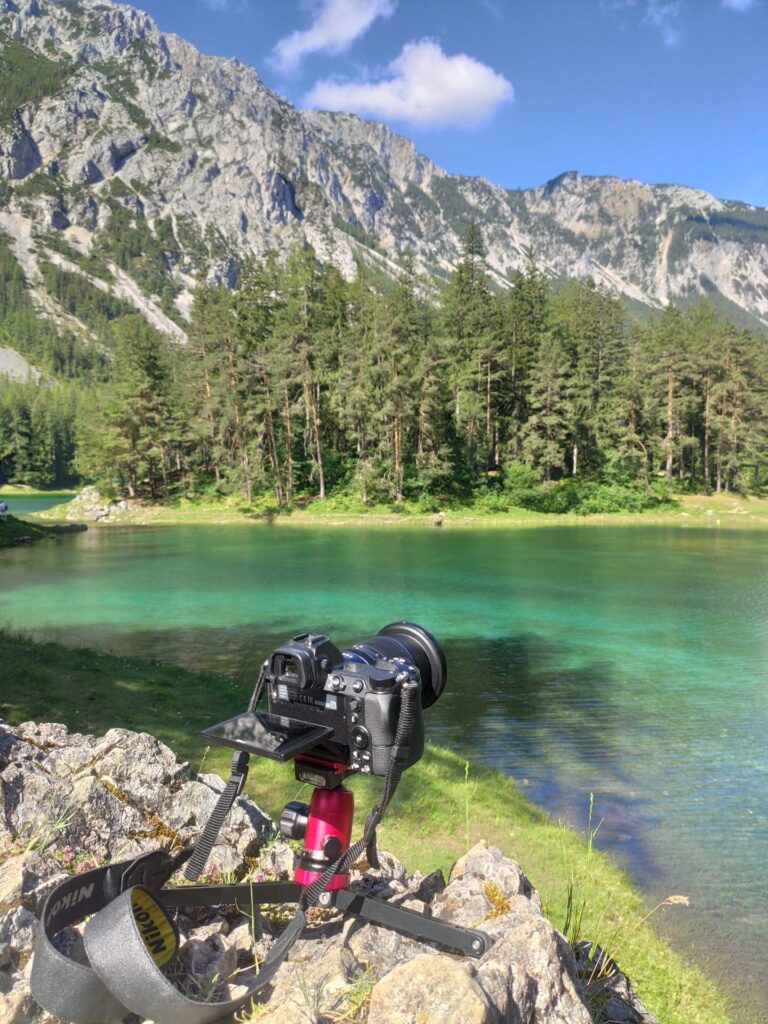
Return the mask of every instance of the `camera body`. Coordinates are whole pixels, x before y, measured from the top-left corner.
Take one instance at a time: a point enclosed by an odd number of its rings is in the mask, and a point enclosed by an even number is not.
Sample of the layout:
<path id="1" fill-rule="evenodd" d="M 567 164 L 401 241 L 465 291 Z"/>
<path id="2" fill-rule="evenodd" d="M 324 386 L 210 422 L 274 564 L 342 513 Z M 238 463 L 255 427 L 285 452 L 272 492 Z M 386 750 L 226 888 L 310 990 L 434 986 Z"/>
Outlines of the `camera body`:
<path id="1" fill-rule="evenodd" d="M 266 689 L 269 714 L 309 726 L 323 726 L 333 731 L 301 755 L 303 777 L 312 771 L 306 761 L 316 761 L 344 766 L 346 771 L 385 776 L 389 768 L 399 720 L 403 685 L 408 681 L 418 687 L 406 768 L 421 759 L 424 747 L 424 732 L 421 695 L 421 673 L 404 646 L 381 635 L 341 652 L 326 636 L 307 633 L 295 637 L 274 651 L 269 659 L 266 678 Z"/>
<path id="2" fill-rule="evenodd" d="M 401 769 L 412 766 L 422 757 L 424 746 L 423 710 L 436 701 L 444 689 L 447 673 L 444 652 L 434 637 L 423 627 L 405 620 L 384 626 L 377 635 L 341 651 L 325 635 L 306 633 L 296 636 L 273 651 L 265 663 L 249 711 L 200 732 L 205 740 L 280 761 L 295 759 L 297 778 L 314 786 L 332 789 L 351 772 L 387 776 L 396 750 Z M 267 697 L 267 713 L 256 710 L 265 689 Z"/>

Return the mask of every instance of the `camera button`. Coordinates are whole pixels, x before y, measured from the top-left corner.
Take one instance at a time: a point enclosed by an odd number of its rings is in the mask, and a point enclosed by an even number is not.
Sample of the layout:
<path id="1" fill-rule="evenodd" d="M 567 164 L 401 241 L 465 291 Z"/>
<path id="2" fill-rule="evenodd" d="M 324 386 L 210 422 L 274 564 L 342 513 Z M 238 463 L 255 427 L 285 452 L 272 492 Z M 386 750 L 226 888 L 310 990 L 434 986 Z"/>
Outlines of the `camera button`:
<path id="1" fill-rule="evenodd" d="M 362 691 L 364 687 L 362 680 L 356 680 L 353 684 L 354 691 L 358 693 Z"/>
<path id="2" fill-rule="evenodd" d="M 340 690 L 343 686 L 343 682 L 341 677 L 335 675 L 331 677 L 331 687 L 335 690 Z"/>
<path id="3" fill-rule="evenodd" d="M 350 735 L 354 746 L 360 749 L 367 747 L 370 739 L 368 731 L 364 728 L 357 726 L 351 730 Z"/>
<path id="4" fill-rule="evenodd" d="M 355 712 L 359 710 L 361 706 L 361 701 L 356 698 L 352 698 L 349 702 L 349 706 L 352 711 Z"/>
<path id="5" fill-rule="evenodd" d="M 352 724 L 355 724 L 359 722 L 359 717 L 357 714 L 353 714 L 350 716 L 350 720 Z"/>

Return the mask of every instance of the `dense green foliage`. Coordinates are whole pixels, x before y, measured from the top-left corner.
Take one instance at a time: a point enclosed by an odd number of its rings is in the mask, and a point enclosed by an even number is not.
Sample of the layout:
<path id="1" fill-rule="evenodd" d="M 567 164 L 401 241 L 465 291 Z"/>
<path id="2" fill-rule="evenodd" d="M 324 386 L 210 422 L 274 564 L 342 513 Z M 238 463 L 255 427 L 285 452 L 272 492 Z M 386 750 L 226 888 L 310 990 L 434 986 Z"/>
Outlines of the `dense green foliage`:
<path id="1" fill-rule="evenodd" d="M 12 123 L 15 110 L 27 103 L 40 100 L 57 92 L 61 85 L 72 73 L 73 67 L 67 60 L 51 60 L 3 34 L 2 41 L 3 45 L 0 54 L 0 72 L 3 82 L 3 88 L 0 94 L 0 125 L 4 126 Z"/>
<path id="2" fill-rule="evenodd" d="M 58 329 L 53 323 L 40 317 L 33 304 L 23 272 L 12 253 L 7 236 L 0 232 L 0 347 L 10 347 L 21 353 L 40 369 L 67 378 L 86 378 L 103 376 L 106 356 L 99 348 L 85 344 L 70 331 Z"/>
<path id="3" fill-rule="evenodd" d="M 469 228 L 463 260 L 436 305 L 406 262 L 397 282 L 375 289 L 362 267 L 355 283 L 347 284 L 333 267 L 319 265 L 310 249 L 295 250 L 282 266 L 273 256 L 246 269 L 235 293 L 202 285 L 197 291 L 189 350 L 169 361 L 159 340 L 146 333 L 141 350 L 134 338 L 126 344 L 133 362 L 117 361 L 111 387 L 101 396 L 97 424 L 81 442 L 79 466 L 87 475 L 108 481 L 115 490 L 161 497 L 213 487 L 224 493 L 239 492 L 246 503 L 270 489 L 278 506 L 331 492 L 360 496 L 368 503 L 414 501 L 427 512 L 448 501 L 470 500 L 491 512 L 515 506 L 547 511 L 614 511 L 653 507 L 668 488 L 758 489 L 768 438 L 764 399 L 768 374 L 765 340 L 723 321 L 706 301 L 684 312 L 672 307 L 645 326 L 629 322 L 619 301 L 588 283 L 573 283 L 554 295 L 532 259 L 505 294 L 493 292 L 486 273 L 479 231 Z M 130 427 L 119 411 L 124 394 L 147 394 L 143 417 L 135 402 Z M 115 457 L 115 430 L 126 444 L 126 461 Z"/>
<path id="4" fill-rule="evenodd" d="M 0 484 L 10 479 L 19 484 L 40 486 L 65 485 L 76 480 L 73 470 L 74 450 L 74 426 L 77 407 L 78 387 L 66 381 L 46 388 L 33 383 L 13 383 L 0 376 Z"/>
<path id="5" fill-rule="evenodd" d="M 554 293 L 532 258 L 503 294 L 491 288 L 478 227 L 467 230 L 463 259 L 436 300 L 406 260 L 396 281 L 384 282 L 361 265 L 357 281 L 347 283 L 333 266 L 319 264 L 310 248 L 296 249 L 283 264 L 274 255 L 245 268 L 236 291 L 199 284 L 187 349 L 173 348 L 113 296 L 50 264 L 43 266 L 50 291 L 103 335 L 112 354 L 109 381 L 83 394 L 77 418 L 74 464 L 81 475 L 119 492 L 161 500 L 189 493 L 239 494 L 246 504 L 269 492 L 278 508 L 330 493 L 397 508 L 405 503 L 429 512 L 452 502 L 495 513 L 513 507 L 556 512 L 632 511 L 656 506 L 673 490 L 760 491 L 768 441 L 768 349 L 764 338 L 725 321 L 706 300 L 683 311 L 671 306 L 644 325 L 629 319 L 620 301 L 587 282 L 573 282 Z M 108 244 L 110 256 L 133 273 L 173 253 L 173 233 L 153 235 L 119 213 Z M 20 309 L 25 298 L 23 278 L 9 269 L 1 282 Z M 6 442 L 5 477 L 31 464 Z M 62 483 L 61 459 L 52 482 Z"/>

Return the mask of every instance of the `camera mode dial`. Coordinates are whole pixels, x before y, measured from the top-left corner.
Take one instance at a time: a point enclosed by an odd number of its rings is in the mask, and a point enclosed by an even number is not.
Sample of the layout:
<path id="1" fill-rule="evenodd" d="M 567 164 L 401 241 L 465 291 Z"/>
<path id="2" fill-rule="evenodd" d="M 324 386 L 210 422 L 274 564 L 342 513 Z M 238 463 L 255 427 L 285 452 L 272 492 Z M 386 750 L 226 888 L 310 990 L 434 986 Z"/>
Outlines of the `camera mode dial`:
<path id="1" fill-rule="evenodd" d="M 375 667 L 370 670 L 369 676 L 370 686 L 373 691 L 384 691 L 389 689 L 396 684 L 396 673 L 391 669 L 387 669 Z"/>

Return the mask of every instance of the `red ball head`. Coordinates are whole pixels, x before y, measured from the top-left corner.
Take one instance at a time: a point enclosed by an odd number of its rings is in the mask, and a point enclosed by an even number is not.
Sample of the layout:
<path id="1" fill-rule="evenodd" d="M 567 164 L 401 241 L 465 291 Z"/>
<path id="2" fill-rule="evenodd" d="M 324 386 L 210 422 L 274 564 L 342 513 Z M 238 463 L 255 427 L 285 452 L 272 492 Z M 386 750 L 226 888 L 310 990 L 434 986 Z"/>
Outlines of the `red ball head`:
<path id="1" fill-rule="evenodd" d="M 334 789 L 316 789 L 311 797 L 304 843 L 294 874 L 294 881 L 304 886 L 312 884 L 350 845 L 354 810 L 354 794 L 341 784 Z M 350 880 L 349 874 L 336 874 L 327 886 L 328 890 L 348 888 Z"/>

